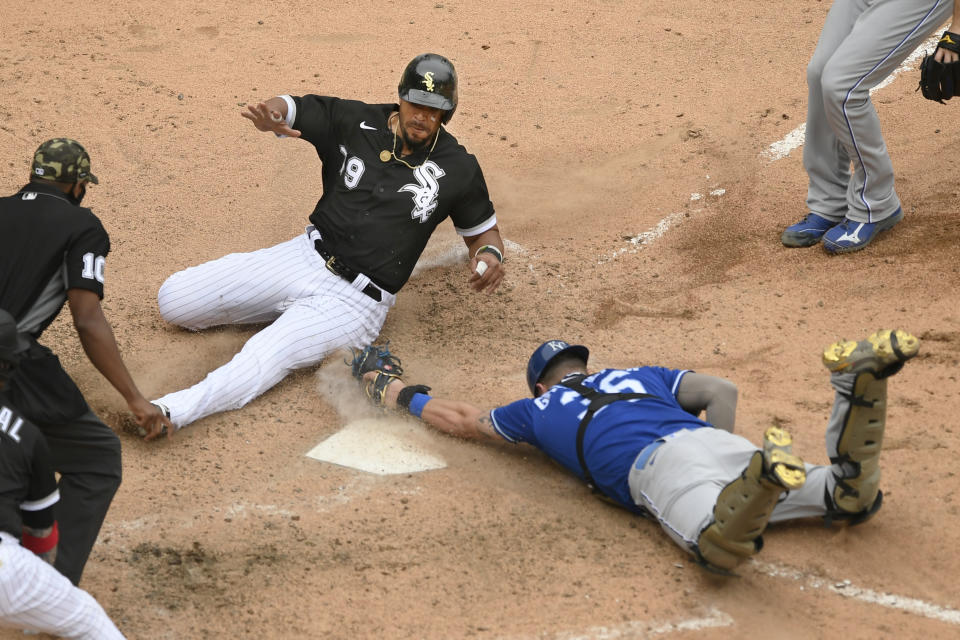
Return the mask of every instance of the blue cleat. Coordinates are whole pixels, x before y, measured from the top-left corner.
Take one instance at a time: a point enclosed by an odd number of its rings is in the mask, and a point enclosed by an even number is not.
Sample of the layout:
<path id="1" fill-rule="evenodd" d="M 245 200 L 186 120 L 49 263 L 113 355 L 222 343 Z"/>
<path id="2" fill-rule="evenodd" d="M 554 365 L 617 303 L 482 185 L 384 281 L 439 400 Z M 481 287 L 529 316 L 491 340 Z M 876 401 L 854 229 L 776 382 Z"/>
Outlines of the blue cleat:
<path id="1" fill-rule="evenodd" d="M 878 234 L 895 226 L 904 216 L 902 208 L 898 208 L 892 216 L 875 223 L 858 222 L 845 218 L 842 222 L 826 232 L 823 236 L 824 249 L 830 253 L 843 253 L 857 251 L 866 247 Z"/>
<path id="2" fill-rule="evenodd" d="M 839 223 L 811 212 L 801 221 L 786 228 L 781 235 L 781 241 L 784 246 L 791 247 L 806 247 L 816 245 L 828 230 Z"/>

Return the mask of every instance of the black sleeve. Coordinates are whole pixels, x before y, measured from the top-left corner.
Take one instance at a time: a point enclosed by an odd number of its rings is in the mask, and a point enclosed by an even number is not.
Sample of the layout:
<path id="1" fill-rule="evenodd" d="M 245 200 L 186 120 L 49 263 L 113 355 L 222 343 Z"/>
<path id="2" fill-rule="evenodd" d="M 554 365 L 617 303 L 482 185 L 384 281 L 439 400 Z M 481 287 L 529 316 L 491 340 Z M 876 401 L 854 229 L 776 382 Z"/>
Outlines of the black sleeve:
<path id="1" fill-rule="evenodd" d="M 104 292 L 105 259 L 110 249 L 109 237 L 99 220 L 88 210 L 83 209 L 79 214 L 89 216 L 89 223 L 73 237 L 65 253 L 66 277 L 66 283 L 67 289 L 79 288 L 94 291 L 102 300 Z"/>
<path id="2" fill-rule="evenodd" d="M 302 138 L 315 146 L 319 152 L 328 145 L 334 142 L 334 134 L 335 116 L 339 99 L 333 97 L 313 95 L 307 95 L 298 97 L 292 97 L 296 106 L 296 116 L 292 128 L 300 132 Z"/>
<path id="3" fill-rule="evenodd" d="M 482 171 L 475 159 L 471 156 L 474 168 L 473 174 L 466 187 L 454 205 L 450 216 L 458 232 L 468 236 L 478 235 L 470 231 L 487 223 L 495 214 Z"/>
<path id="4" fill-rule="evenodd" d="M 59 500 L 59 493 L 49 450 L 46 441 L 37 430 L 33 442 L 32 453 L 28 451 L 28 458 L 30 462 L 30 482 L 26 500 L 20 506 L 23 525 L 36 529 L 42 529 L 52 526 L 54 519 L 53 505 Z"/>

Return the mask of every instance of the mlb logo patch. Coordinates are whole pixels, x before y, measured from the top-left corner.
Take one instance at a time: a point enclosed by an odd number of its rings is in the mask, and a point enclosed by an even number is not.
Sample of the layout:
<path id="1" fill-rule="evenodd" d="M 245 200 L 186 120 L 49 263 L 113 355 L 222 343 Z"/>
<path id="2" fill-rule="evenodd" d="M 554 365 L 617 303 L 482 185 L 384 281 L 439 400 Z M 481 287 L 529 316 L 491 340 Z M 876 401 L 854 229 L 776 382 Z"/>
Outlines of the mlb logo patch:
<path id="1" fill-rule="evenodd" d="M 36 174 L 41 176 L 44 175 L 44 168 L 42 167 L 35 167 L 34 171 L 35 171 Z"/>

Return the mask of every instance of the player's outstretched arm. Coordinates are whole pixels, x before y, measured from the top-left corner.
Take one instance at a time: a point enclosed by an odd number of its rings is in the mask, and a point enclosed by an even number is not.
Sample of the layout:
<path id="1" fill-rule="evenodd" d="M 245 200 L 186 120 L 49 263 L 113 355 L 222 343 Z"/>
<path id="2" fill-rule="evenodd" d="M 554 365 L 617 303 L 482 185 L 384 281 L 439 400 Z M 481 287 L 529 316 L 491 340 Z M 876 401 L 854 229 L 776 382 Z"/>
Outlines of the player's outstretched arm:
<path id="1" fill-rule="evenodd" d="M 488 440 L 498 437 L 490 420 L 489 413 L 469 403 L 430 396 L 426 396 L 428 400 L 421 405 L 423 398 L 414 398 L 407 410 L 413 415 L 417 415 L 425 422 L 438 430 L 451 435 L 467 439 Z M 394 379 L 385 390 L 384 399 L 384 406 L 394 409 L 398 408 L 397 402 L 400 393 L 406 385 L 399 379 Z M 370 373 L 365 376 L 375 376 L 375 373 Z"/>
<path id="2" fill-rule="evenodd" d="M 738 394 L 737 388 L 734 383 L 726 379 L 708 375 L 689 372 L 684 375 L 677 389 L 676 399 L 682 408 L 695 416 L 699 416 L 701 412 L 705 412 L 705 420 L 715 427 L 734 432 Z"/>
<path id="3" fill-rule="evenodd" d="M 98 295 L 90 290 L 73 288 L 67 291 L 68 301 L 75 328 L 85 352 L 91 362 L 98 370 L 125 399 L 138 425 L 146 431 L 145 439 L 151 440 L 162 434 L 165 425 L 168 437 L 173 433 L 174 427 L 158 408 L 143 397 L 122 360 L 111 326 L 104 316 Z"/>
<path id="4" fill-rule="evenodd" d="M 504 252 L 504 245 L 498 228 L 495 224 L 493 227 L 476 236 L 464 236 L 464 241 L 471 259 L 469 265 L 471 273 L 469 284 L 476 291 L 494 292 L 499 286 L 505 275 L 505 271 L 502 263 Z M 480 267 L 481 262 L 484 266 Z"/>
<path id="5" fill-rule="evenodd" d="M 299 137 L 301 133 L 287 125 L 286 120 L 288 109 L 286 101 L 278 96 L 263 102 L 249 105 L 240 113 L 243 117 L 251 120 L 257 129 L 264 132 L 270 132 L 280 135 L 291 137 Z"/>

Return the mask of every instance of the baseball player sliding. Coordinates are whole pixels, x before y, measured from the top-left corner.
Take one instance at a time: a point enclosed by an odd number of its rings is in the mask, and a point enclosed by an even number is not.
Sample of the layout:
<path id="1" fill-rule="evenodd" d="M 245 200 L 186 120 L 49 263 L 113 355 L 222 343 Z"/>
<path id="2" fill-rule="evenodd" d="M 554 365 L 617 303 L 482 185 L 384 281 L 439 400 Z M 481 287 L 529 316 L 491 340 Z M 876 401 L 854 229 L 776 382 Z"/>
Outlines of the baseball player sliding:
<path id="1" fill-rule="evenodd" d="M 332 352 L 345 347 L 362 347 L 376 339 L 396 296 L 409 277 L 433 230 L 449 216 L 471 255 L 469 284 L 474 290 L 493 292 L 503 279 L 503 245 L 484 178 L 477 160 L 442 126 L 450 121 L 458 105 L 457 75 L 451 61 L 434 53 L 414 57 L 404 70 L 398 87 L 399 104 L 373 104 L 316 95 L 276 97 L 249 107 L 242 115 L 261 131 L 305 140 L 314 146 L 322 163 L 323 194 L 311 215 L 305 232 L 286 242 L 251 253 L 235 254 L 173 274 L 159 289 L 159 311 L 167 321 L 192 330 L 227 324 L 272 322 L 252 338 L 232 360 L 189 388 L 166 395 L 155 401 L 178 429 L 215 412 L 239 408 L 276 384 L 292 370 L 315 365 Z"/>
<path id="2" fill-rule="evenodd" d="M 52 567 L 57 551 L 59 532 L 53 511 L 59 497 L 51 455 L 43 435 L 13 407 L 5 392 L 5 387 L 20 360 L 20 352 L 30 346 L 18 337 L 16 321 L 8 312 L 0 309 L 0 626 L 50 633 L 66 638 L 97 640 L 123 639 L 122 635 L 93 597 L 73 584 Z"/>
<path id="3" fill-rule="evenodd" d="M 534 352 L 527 366 L 527 381 L 533 396 L 487 411 L 465 402 L 429 396 L 429 386 L 405 386 L 399 361 L 385 350 L 370 347 L 355 355 L 352 369 L 376 404 L 404 410 L 442 431 L 459 437 L 526 442 L 538 448 L 585 481 L 596 493 L 632 511 L 659 521 L 665 533 L 707 569 L 725 575 L 762 548 L 762 534 L 769 523 L 809 517 L 859 524 L 874 515 L 882 505 L 879 460 L 885 428 L 887 380 L 918 352 L 919 340 L 903 331 L 883 330 L 859 342 L 842 341 L 829 346 L 822 355 L 837 394 L 825 435 L 830 466 L 807 465 L 792 453 L 791 435 L 776 426 L 766 430 L 761 449 L 733 432 L 737 392 L 731 381 L 683 370 L 648 367 L 587 372 L 588 348 L 558 340 L 547 341 Z"/>

